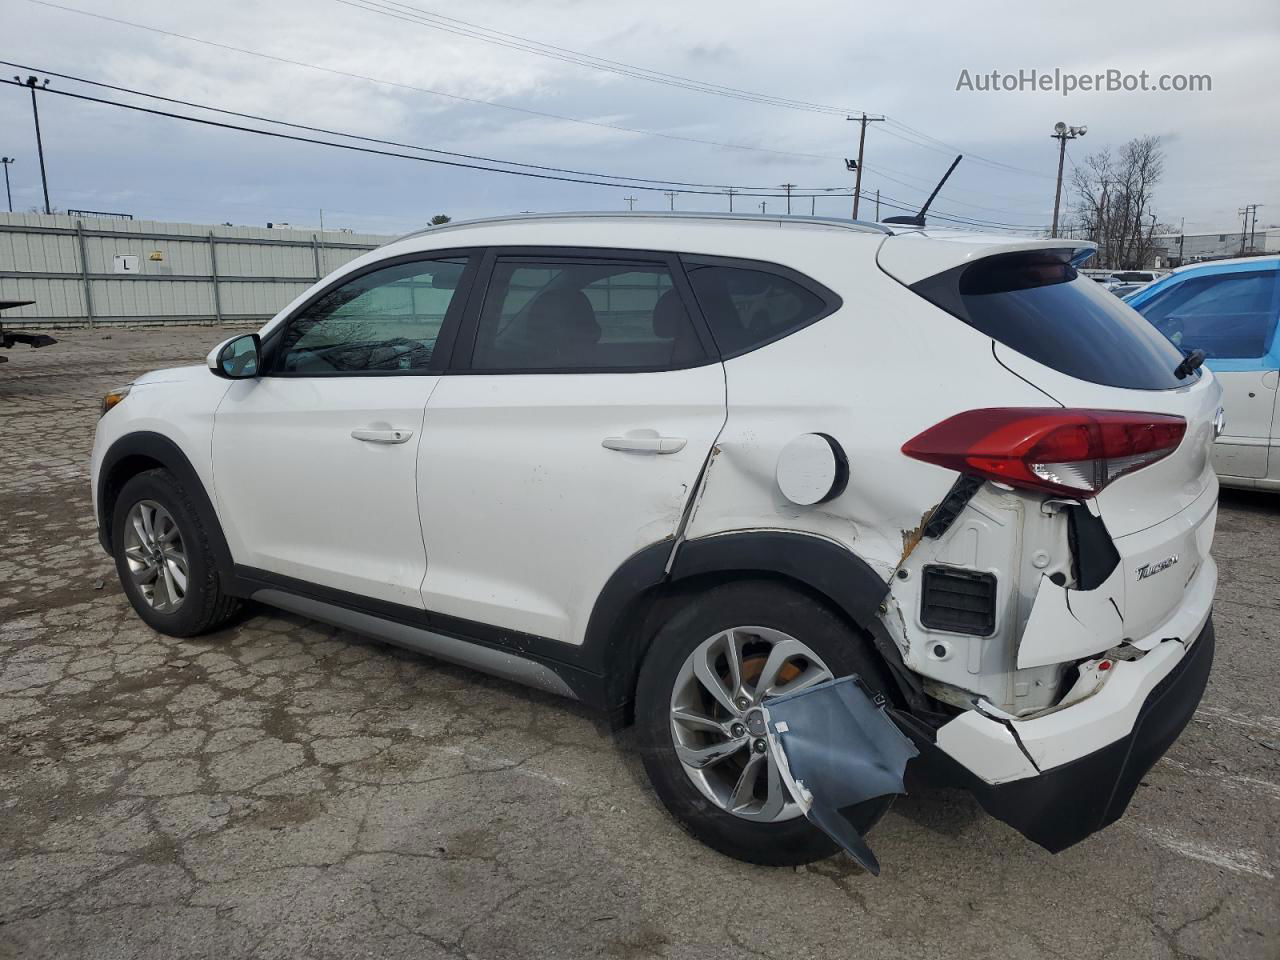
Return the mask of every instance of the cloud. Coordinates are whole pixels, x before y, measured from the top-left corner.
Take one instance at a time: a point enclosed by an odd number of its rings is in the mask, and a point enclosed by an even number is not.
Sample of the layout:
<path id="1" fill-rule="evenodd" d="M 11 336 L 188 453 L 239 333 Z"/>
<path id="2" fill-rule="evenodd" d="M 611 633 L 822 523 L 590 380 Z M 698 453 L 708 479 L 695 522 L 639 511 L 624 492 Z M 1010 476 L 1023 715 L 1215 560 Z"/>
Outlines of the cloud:
<path id="1" fill-rule="evenodd" d="M 967 156 L 935 205 L 936 211 L 1020 224 L 1048 223 L 1057 157 L 1048 134 L 1055 120 L 1089 124 L 1089 136 L 1070 145 L 1073 159 L 1151 131 L 1164 135 L 1168 152 L 1159 216 L 1207 230 L 1231 224 L 1238 204 L 1255 201 L 1278 206 L 1274 124 L 1258 122 L 1275 112 L 1266 83 L 1280 26 L 1269 1 L 1245 0 L 1228 17 L 1191 0 L 1170 0 L 1157 18 L 1145 10 L 1111 9 L 1101 21 L 1073 9 L 979 1 L 898 6 L 839 5 L 803 0 L 743 16 L 741 4 L 658 2 L 631 7 L 560 0 L 475 0 L 454 16 L 561 47 L 705 81 L 891 117 L 868 128 L 865 189 L 919 204 L 957 151 Z M 842 158 L 855 154 L 857 127 L 839 114 L 787 110 L 602 72 L 324 0 L 176 5 L 158 0 L 100 5 L 81 0 L 57 1 L 219 43 L 386 81 L 376 83 L 182 40 L 15 0 L 7 0 L 6 55 L 24 63 L 184 99 L 376 137 L 538 164 L 637 176 L 720 183 L 794 182 L 807 186 L 848 186 Z M 293 219 L 321 206 L 354 227 L 405 230 L 441 209 L 461 217 L 528 209 L 624 208 L 623 196 L 636 193 L 639 207 L 665 204 L 660 193 L 529 180 L 258 138 L 44 96 L 42 107 L 52 195 L 59 206 L 101 207 L 126 202 L 138 216 L 212 222 Z M 1215 87 L 1208 94 L 957 93 L 959 71 L 1030 68 L 1211 73 Z M 0 122 L 15 157 L 15 206 L 30 206 L 39 196 L 28 99 L 13 89 L 0 98 Z M 753 151 L 651 137 L 433 96 L 408 86 L 572 117 L 757 148 Z M 723 198 L 689 196 L 680 205 L 723 209 Z M 818 200 L 818 212 L 843 213 L 847 199 Z M 56 89 L 80 89 L 70 81 L 55 80 Z M 831 157 L 785 156 L 767 149 Z"/>

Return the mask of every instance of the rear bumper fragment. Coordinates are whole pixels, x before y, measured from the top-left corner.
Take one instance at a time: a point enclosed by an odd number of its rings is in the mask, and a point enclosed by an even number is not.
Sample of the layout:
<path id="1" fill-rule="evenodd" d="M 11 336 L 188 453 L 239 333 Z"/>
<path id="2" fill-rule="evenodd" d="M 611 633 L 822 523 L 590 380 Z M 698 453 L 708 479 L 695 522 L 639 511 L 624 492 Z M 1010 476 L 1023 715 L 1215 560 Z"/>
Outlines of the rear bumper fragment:
<path id="1" fill-rule="evenodd" d="M 1124 812 L 1141 780 L 1187 726 L 1201 700 L 1212 665 L 1215 643 L 1214 626 L 1210 617 L 1196 639 L 1172 670 L 1154 687 L 1141 706 L 1131 732 L 1098 750 L 1031 776 L 995 784 L 983 780 L 937 746 L 932 737 L 915 723 L 897 714 L 902 725 L 917 744 L 931 780 L 970 791 L 986 811 L 1051 852 L 1060 852 L 1116 821 Z"/>

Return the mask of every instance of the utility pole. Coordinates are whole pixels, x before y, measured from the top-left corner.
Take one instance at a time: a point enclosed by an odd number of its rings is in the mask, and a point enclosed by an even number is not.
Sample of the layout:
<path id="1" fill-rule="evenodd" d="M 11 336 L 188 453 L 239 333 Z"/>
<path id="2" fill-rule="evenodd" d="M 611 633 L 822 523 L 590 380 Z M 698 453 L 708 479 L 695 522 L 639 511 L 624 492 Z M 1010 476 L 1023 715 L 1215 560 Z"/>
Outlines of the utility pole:
<path id="1" fill-rule="evenodd" d="M 1178 267 L 1185 264 L 1184 244 L 1185 238 L 1185 217 L 1180 218 L 1180 230 L 1178 242 L 1178 256 L 1179 260 Z"/>
<path id="2" fill-rule="evenodd" d="M 634 211 L 634 203 L 636 202 L 637 198 L 633 196 L 628 196 L 623 199 L 629 204 L 629 211 Z"/>
<path id="3" fill-rule="evenodd" d="M 766 209 L 767 201 L 761 201 L 760 206 L 761 212 L 762 214 L 766 213 Z"/>
<path id="4" fill-rule="evenodd" d="M 37 77 L 30 75 L 24 82 L 20 77 L 15 75 L 14 80 L 30 89 L 33 113 L 44 199 L 44 211 L 46 215 L 51 214 L 41 134 L 36 96 L 36 91 L 48 86 L 49 81 L 46 77 L 37 87 L 38 82 Z"/>
<path id="5" fill-rule="evenodd" d="M 1243 218 L 1240 254 L 1242 257 L 1246 252 L 1246 240 L 1250 251 L 1254 250 L 1254 235 L 1256 227 L 1256 208 L 1262 204 L 1248 204 L 1239 211 Z"/>
<path id="6" fill-rule="evenodd" d="M 15 162 L 15 159 L 10 157 L 2 157 L 0 160 L 0 165 L 3 165 L 5 177 L 6 195 L 8 203 L 8 211 L 12 214 L 13 208 L 9 176 L 9 165 Z"/>
<path id="7" fill-rule="evenodd" d="M 865 112 L 859 117 L 847 117 L 846 120 L 859 122 L 860 128 L 858 154 L 854 169 L 856 177 L 852 213 L 852 218 L 856 220 L 858 218 L 861 182 L 867 124 L 871 122 L 882 122 L 886 117 L 869 117 Z M 846 161 L 847 168 L 850 162 Z"/>
<path id="8" fill-rule="evenodd" d="M 811 216 L 816 216 L 816 193 L 811 196 Z"/>
<path id="9" fill-rule="evenodd" d="M 1058 227 L 1066 141 L 1085 135 L 1088 127 L 1082 126 L 1068 126 L 1062 122 L 1057 122 L 1054 127 L 1054 133 L 1050 136 L 1059 140 L 1060 144 L 1058 169 L 1056 181 L 1055 200 L 1051 232 L 1051 237 L 1056 238 L 1058 234 Z"/>
<path id="10" fill-rule="evenodd" d="M 678 192 L 672 191 L 666 191 L 665 194 L 668 197 L 671 211 L 674 211 L 674 202 L 675 198 L 678 194 Z"/>
<path id="11" fill-rule="evenodd" d="M 789 216 L 792 212 L 791 207 L 791 194 L 796 185 L 791 183 L 785 183 L 779 186 L 786 191 L 786 211 Z"/>
<path id="12" fill-rule="evenodd" d="M 876 222 L 880 222 L 880 190 L 877 188 L 875 198 L 875 210 L 876 208 L 875 218 Z"/>
<path id="13" fill-rule="evenodd" d="M 729 205 L 729 212 L 733 213 L 733 198 L 735 194 L 740 192 L 731 187 L 726 189 Z"/>

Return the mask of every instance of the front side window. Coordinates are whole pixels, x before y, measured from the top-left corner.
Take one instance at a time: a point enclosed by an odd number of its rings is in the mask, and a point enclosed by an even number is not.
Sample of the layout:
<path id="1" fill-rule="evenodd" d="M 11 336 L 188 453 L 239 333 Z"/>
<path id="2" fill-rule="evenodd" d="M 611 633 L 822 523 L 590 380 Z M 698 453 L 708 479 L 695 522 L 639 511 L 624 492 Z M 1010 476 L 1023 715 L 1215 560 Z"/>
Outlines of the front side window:
<path id="1" fill-rule="evenodd" d="M 686 265 L 689 279 L 722 356 L 727 358 L 740 355 L 804 327 L 831 312 L 831 306 L 818 294 L 793 280 L 774 272 L 743 267 L 707 264 L 691 261 Z"/>
<path id="2" fill-rule="evenodd" d="M 443 260 L 410 262 L 372 271 L 330 290 L 288 322 L 275 369 L 279 372 L 295 374 L 333 374 L 424 370 L 429 367 L 444 318 L 454 300 L 466 263 L 465 257 Z"/>
<path id="3" fill-rule="evenodd" d="M 1156 329 L 1182 350 L 1203 349 L 1207 358 L 1254 359 L 1267 355 L 1275 331 L 1280 291 L 1280 271 L 1268 270 L 1191 276 L 1156 293 L 1136 307 Z"/>
<path id="4" fill-rule="evenodd" d="M 699 338 L 665 264 L 562 258 L 500 258 L 496 261 L 481 313 L 471 369 L 515 371 L 612 371 L 669 369 L 694 365 L 706 359 Z"/>

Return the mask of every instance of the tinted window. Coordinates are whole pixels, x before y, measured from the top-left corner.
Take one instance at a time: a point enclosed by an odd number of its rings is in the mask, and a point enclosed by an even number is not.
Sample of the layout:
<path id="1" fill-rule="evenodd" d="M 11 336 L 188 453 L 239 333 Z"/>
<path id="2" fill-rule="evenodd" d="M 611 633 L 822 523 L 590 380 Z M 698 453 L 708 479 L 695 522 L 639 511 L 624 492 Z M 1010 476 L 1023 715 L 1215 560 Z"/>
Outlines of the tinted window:
<path id="1" fill-rule="evenodd" d="M 496 262 L 481 314 L 472 363 L 473 370 L 593 370 L 660 369 L 693 365 L 706 357 L 667 266 L 659 264 L 566 259 L 501 258 Z"/>
<path id="2" fill-rule="evenodd" d="M 913 290 L 993 339 L 1046 366 L 1073 377 L 1098 384 L 1135 389 L 1168 389 L 1191 382 L 1178 379 L 1173 372 L 1184 356 L 1125 303 L 1082 275 L 1061 257 L 1042 254 L 1009 254 L 989 257 L 965 267 L 959 267 L 913 285 Z"/>
<path id="3" fill-rule="evenodd" d="M 425 369 L 430 363 L 444 317 L 452 303 L 466 263 L 465 259 L 405 263 L 368 273 L 330 290 L 291 321 L 284 334 L 277 370 L 298 373 L 344 373 Z"/>
<path id="4" fill-rule="evenodd" d="M 1254 359 L 1264 356 L 1269 350 L 1276 325 L 1279 271 L 1263 271 L 1191 276 L 1156 293 L 1138 307 L 1139 311 L 1176 346 L 1184 350 L 1202 349 L 1208 358 Z"/>
<path id="5" fill-rule="evenodd" d="M 806 326 L 830 312 L 828 303 L 816 293 L 794 281 L 778 274 L 757 269 L 689 263 L 688 275 L 703 313 L 711 327 L 713 336 L 722 355 L 728 357 L 742 354 Z"/>

